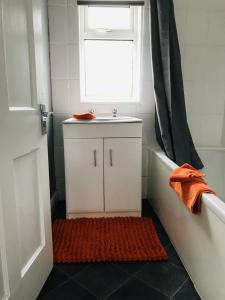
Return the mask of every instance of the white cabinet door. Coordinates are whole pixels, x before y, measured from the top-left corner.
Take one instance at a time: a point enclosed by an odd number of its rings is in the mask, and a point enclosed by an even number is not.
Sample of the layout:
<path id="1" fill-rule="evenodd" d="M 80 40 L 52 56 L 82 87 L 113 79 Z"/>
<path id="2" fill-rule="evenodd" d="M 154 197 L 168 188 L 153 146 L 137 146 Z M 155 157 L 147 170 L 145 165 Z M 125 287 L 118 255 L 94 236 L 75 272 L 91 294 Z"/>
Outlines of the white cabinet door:
<path id="1" fill-rule="evenodd" d="M 67 213 L 96 212 L 104 212 L 103 185 L 103 139 L 64 139 L 65 155 L 66 184 L 66 197 Z"/>
<path id="2" fill-rule="evenodd" d="M 141 146 L 142 142 L 141 138 L 106 138 L 104 141 L 104 179 L 105 201 L 105 212 L 130 211 L 141 211 Z"/>
<path id="3" fill-rule="evenodd" d="M 45 34 L 46 24 L 46 2 L 37 0 L 33 1 L 23 0 L 0 0 L 0 116 L 0 255 L 0 299 L 17 300 L 35 300 L 50 272 L 53 264 L 50 205 L 47 141 L 47 136 L 41 134 L 39 104 L 49 97 L 47 83 L 38 81 L 38 78 L 45 78 L 45 67 L 42 63 L 47 54 L 48 50 L 44 45 L 47 38 Z"/>

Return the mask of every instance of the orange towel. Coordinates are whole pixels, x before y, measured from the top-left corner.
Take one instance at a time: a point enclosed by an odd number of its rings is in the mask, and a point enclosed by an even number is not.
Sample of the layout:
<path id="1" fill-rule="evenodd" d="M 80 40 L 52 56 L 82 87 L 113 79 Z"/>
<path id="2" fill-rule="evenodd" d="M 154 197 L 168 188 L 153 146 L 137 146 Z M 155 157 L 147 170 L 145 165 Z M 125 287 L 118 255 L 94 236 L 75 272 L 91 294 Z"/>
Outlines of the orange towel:
<path id="1" fill-rule="evenodd" d="M 73 117 L 74 118 L 81 120 L 91 120 L 96 118 L 97 117 L 93 114 L 89 113 L 86 113 L 82 114 L 74 114 Z"/>
<path id="2" fill-rule="evenodd" d="M 201 197 L 202 193 L 209 193 L 216 194 L 206 183 L 203 178 L 205 175 L 186 163 L 180 167 L 175 169 L 170 175 L 169 182 L 170 186 L 174 189 L 178 196 L 192 213 L 196 214 L 200 213 L 201 209 Z"/>

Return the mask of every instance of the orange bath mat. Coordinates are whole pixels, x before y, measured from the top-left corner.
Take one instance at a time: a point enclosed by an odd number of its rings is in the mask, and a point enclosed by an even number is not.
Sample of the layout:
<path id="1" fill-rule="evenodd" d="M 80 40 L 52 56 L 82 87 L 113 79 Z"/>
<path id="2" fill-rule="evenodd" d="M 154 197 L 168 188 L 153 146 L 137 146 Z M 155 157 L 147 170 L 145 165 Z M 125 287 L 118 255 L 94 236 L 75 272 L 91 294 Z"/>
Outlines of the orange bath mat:
<path id="1" fill-rule="evenodd" d="M 82 218 L 70 220 L 59 219 L 54 222 L 53 227 L 53 241 L 54 261 L 60 263 L 96 262 L 117 261 L 144 261 L 167 260 L 168 256 L 157 235 L 153 222 L 150 218 L 126 217 L 116 217 L 112 218 Z"/>

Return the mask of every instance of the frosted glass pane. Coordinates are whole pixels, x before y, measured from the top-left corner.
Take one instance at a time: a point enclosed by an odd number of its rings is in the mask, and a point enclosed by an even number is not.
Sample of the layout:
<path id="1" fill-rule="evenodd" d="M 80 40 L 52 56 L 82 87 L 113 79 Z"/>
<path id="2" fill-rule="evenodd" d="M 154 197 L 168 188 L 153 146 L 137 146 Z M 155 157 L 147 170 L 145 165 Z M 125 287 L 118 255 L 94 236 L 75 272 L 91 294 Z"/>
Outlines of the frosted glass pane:
<path id="1" fill-rule="evenodd" d="M 116 29 L 121 29 L 125 30 L 131 28 L 131 19 L 130 8 L 124 7 L 88 7 L 88 28 L 93 29 L 101 28 Z"/>
<path id="2" fill-rule="evenodd" d="M 133 60 L 133 41 L 99 41 L 87 40 L 85 43 L 85 74 L 86 92 L 86 96 L 115 97 L 131 97 L 132 95 Z"/>

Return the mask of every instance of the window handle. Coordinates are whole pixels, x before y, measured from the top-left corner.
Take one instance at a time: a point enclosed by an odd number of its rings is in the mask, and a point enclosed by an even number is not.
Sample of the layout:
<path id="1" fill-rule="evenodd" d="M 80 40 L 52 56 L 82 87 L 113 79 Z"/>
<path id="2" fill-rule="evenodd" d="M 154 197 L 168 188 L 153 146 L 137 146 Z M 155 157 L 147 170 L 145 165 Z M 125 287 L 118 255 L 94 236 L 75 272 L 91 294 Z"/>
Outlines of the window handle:
<path id="1" fill-rule="evenodd" d="M 97 28 L 96 30 L 99 32 L 104 32 L 102 33 L 107 32 L 112 32 L 112 29 L 108 28 Z"/>

